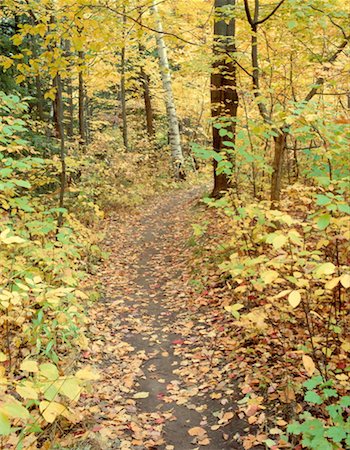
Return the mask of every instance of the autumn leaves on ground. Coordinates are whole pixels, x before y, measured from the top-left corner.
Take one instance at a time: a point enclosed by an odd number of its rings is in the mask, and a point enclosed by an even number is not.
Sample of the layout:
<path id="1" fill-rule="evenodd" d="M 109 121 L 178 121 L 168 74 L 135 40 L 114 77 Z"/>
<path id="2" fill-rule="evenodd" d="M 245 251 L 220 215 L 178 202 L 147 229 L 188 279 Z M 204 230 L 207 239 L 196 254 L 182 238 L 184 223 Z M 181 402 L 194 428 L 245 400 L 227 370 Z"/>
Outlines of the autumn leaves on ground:
<path id="1" fill-rule="evenodd" d="M 0 8 L 0 450 L 220 450 L 279 449 L 340 450 L 350 449 L 350 265 L 349 88 L 348 84 L 349 12 L 345 0 L 160 0 L 2 0 Z"/>

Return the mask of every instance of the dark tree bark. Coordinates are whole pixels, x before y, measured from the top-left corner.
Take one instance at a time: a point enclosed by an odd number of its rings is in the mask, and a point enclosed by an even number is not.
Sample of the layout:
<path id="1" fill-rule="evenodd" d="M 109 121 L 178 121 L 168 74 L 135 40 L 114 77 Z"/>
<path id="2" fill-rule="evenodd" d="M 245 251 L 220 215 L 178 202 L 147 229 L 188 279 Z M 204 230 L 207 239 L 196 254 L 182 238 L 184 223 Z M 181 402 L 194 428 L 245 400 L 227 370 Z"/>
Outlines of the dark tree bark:
<path id="1" fill-rule="evenodd" d="M 79 87 L 78 88 L 78 106 L 79 128 L 79 132 L 81 143 L 84 144 L 86 143 L 85 115 L 85 96 L 84 81 L 83 70 L 84 52 L 80 51 L 78 52 L 79 62 L 79 68 L 78 83 Z"/>
<path id="2" fill-rule="evenodd" d="M 144 68 L 141 64 L 140 72 L 140 76 L 143 88 L 143 94 L 145 107 L 146 121 L 147 130 L 148 136 L 152 139 L 154 136 L 155 132 L 154 128 L 153 119 L 154 118 L 152 105 L 150 92 L 149 85 L 149 77 L 144 70 Z M 140 49 L 140 55 L 142 54 Z"/>
<path id="3" fill-rule="evenodd" d="M 140 29 L 141 35 L 139 41 L 138 47 L 140 59 L 140 79 L 142 84 L 145 109 L 146 121 L 147 132 L 150 139 L 154 138 L 155 131 L 154 128 L 154 117 L 151 98 L 149 85 L 150 79 L 144 68 L 144 62 L 145 49 L 142 43 L 142 9 L 139 7 L 139 11 L 141 30 Z"/>
<path id="4" fill-rule="evenodd" d="M 61 169 L 60 180 L 59 203 L 59 208 L 64 208 L 64 200 L 66 184 L 66 171 L 65 148 L 65 141 L 63 119 L 63 103 L 62 92 L 63 92 L 61 76 L 57 74 L 54 80 L 54 85 L 56 88 L 56 95 L 54 103 L 55 119 L 56 122 L 55 125 L 57 136 L 60 142 L 60 153 Z M 63 223 L 63 213 L 59 212 L 57 227 L 60 228 Z"/>
<path id="5" fill-rule="evenodd" d="M 232 6 L 231 14 L 235 5 L 235 0 L 215 0 L 215 11 L 216 15 L 221 15 L 221 19 L 215 21 L 214 28 L 214 45 L 213 49 L 214 57 L 213 69 L 211 77 L 211 105 L 213 126 L 216 118 L 227 117 L 231 120 L 231 126 L 226 130 L 232 133 L 231 137 L 226 136 L 224 137 L 220 136 L 219 130 L 214 126 L 212 128 L 214 150 L 219 153 L 225 149 L 224 141 L 229 141 L 235 144 L 236 130 L 236 121 L 239 101 L 236 86 L 236 66 L 233 54 L 231 58 L 227 58 L 228 54 L 235 52 L 235 18 L 230 18 L 228 22 L 226 17 L 222 15 L 221 8 L 227 6 Z M 218 162 L 214 159 L 213 163 L 214 175 L 214 187 L 212 193 L 212 197 L 217 198 L 227 191 L 231 185 L 230 177 L 224 173 L 217 174 Z M 232 162 L 234 163 L 234 158 L 231 158 Z"/>
<path id="6" fill-rule="evenodd" d="M 74 112 L 73 95 L 73 91 L 72 82 L 71 78 L 68 78 L 66 83 L 67 97 L 68 97 L 67 106 L 67 136 L 72 137 L 74 136 Z"/>
<path id="7" fill-rule="evenodd" d="M 278 135 L 278 136 L 274 138 L 274 150 L 273 171 L 271 179 L 271 201 L 279 201 L 280 199 L 281 188 L 283 171 L 283 162 L 285 155 L 286 147 L 287 133 L 283 132 Z"/>
<path id="8" fill-rule="evenodd" d="M 74 135 L 74 113 L 73 96 L 72 77 L 67 77 L 65 84 L 67 99 L 66 104 L 67 102 L 67 107 L 65 108 L 66 112 L 65 122 L 66 124 L 66 133 L 68 137 L 72 138 Z M 68 59 L 71 55 L 71 47 L 70 42 L 67 38 L 65 41 L 65 55 Z"/>
<path id="9" fill-rule="evenodd" d="M 121 99 L 122 121 L 122 128 L 123 140 L 124 146 L 127 151 L 129 150 L 128 135 L 127 113 L 126 100 L 126 88 L 125 84 L 126 80 L 126 42 L 125 29 L 126 21 L 125 10 L 125 6 L 123 6 L 123 43 L 121 51 Z"/>

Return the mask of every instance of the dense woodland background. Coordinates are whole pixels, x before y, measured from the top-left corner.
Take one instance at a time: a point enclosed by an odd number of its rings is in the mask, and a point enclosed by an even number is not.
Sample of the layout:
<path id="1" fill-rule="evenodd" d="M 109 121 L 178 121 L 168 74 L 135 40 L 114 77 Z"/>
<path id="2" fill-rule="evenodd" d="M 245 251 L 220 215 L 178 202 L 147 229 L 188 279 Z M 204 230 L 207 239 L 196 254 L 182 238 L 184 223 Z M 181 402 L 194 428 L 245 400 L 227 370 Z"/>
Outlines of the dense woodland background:
<path id="1" fill-rule="evenodd" d="M 279 372 L 278 383 L 285 407 L 278 420 L 286 419 L 282 437 L 265 441 L 266 448 L 291 448 L 342 449 L 350 448 L 349 398 L 349 289 L 350 285 L 349 226 L 349 8 L 345 0 L 284 0 L 278 1 L 240 0 L 140 1 L 126 0 L 2 0 L 0 16 L 0 448 L 40 448 L 45 431 L 57 420 L 73 421 L 75 403 L 88 384 L 98 383 L 98 374 L 90 367 L 78 370 L 66 363 L 71 355 L 90 346 L 84 334 L 86 309 L 100 296 L 100 289 L 83 289 L 107 255 L 101 246 L 101 221 L 117 212 L 140 205 L 170 189 L 173 196 L 193 185 L 203 185 L 209 192 L 193 226 L 193 290 L 204 291 L 213 272 L 230 301 L 221 305 L 230 320 L 227 332 L 239 335 L 243 347 L 250 348 L 254 357 L 248 374 L 259 381 L 260 397 L 247 388 L 242 398 L 270 401 L 262 379 Z M 263 366 L 253 367 L 262 354 L 270 354 Z M 271 335 L 280 343 L 270 344 Z"/>

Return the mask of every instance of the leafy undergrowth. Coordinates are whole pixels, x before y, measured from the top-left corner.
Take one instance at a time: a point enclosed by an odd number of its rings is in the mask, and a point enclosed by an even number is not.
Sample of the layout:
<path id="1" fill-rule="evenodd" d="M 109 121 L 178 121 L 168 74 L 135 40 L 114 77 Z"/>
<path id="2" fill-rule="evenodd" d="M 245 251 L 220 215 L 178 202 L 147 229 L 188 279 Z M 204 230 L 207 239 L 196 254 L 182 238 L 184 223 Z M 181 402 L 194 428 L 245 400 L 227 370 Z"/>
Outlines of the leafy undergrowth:
<path id="1" fill-rule="evenodd" d="M 350 391 L 349 336 L 349 290 L 350 284 L 348 183 L 344 181 L 330 183 L 324 188 L 310 188 L 296 185 L 289 188 L 280 210 L 270 208 L 267 201 L 245 206 L 229 196 L 218 201 L 206 200 L 214 209 L 202 213 L 193 227 L 194 284 L 201 293 L 203 304 L 219 304 L 233 319 L 222 325 L 234 342 L 232 349 L 232 376 L 238 379 L 242 397 L 239 403 L 239 415 L 261 431 L 246 437 L 244 449 L 252 448 L 263 440 L 269 448 L 278 449 L 294 445 L 312 449 L 345 449 L 350 445 L 349 424 Z"/>
<path id="2" fill-rule="evenodd" d="M 26 115 L 27 105 L 16 96 L 0 93 L 0 261 L 0 444 L 1 448 L 34 449 L 55 431 L 59 417 L 69 425 L 77 422 L 76 406 L 81 396 L 98 377 L 88 362 L 78 363 L 79 355 L 88 348 L 89 342 L 86 336 L 87 320 L 86 312 L 88 305 L 100 295 L 91 284 L 91 274 L 98 270 L 98 264 L 108 256 L 99 248 L 102 237 L 101 222 L 106 210 L 139 204 L 158 190 L 173 186 L 162 161 L 155 166 L 147 153 L 126 154 L 112 146 L 113 140 L 109 134 L 101 135 L 88 148 L 80 148 L 76 142 L 68 142 L 67 183 L 63 208 L 58 208 L 61 164 L 58 147 L 54 139 L 43 139 L 37 131 L 38 124 L 30 121 Z M 161 174 L 156 181 L 153 175 L 155 169 Z M 61 216 L 64 225 L 57 226 Z"/>

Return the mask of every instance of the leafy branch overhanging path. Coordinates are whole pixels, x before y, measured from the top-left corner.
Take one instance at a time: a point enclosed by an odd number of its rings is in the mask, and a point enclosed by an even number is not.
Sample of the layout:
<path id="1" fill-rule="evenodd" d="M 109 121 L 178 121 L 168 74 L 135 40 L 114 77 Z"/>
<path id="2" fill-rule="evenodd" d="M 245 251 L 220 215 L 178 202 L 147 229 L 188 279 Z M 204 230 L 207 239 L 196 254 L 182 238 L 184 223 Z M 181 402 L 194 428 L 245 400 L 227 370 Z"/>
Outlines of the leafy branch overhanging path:
<path id="1" fill-rule="evenodd" d="M 243 448 L 240 438 L 245 424 L 234 414 L 235 384 L 232 377 L 233 364 L 228 357 L 230 350 L 230 341 L 220 323 L 221 311 L 204 307 L 189 284 L 189 270 L 186 265 L 187 244 L 190 233 L 189 221 L 193 206 L 199 199 L 199 190 L 191 190 L 175 195 L 166 195 L 124 222 L 119 216 L 109 219 L 106 246 L 111 254 L 99 278 L 106 290 L 106 296 L 91 309 L 89 330 L 92 341 L 90 350 L 84 353 L 83 364 L 90 363 L 97 366 L 101 375 L 92 392 L 81 401 L 80 410 L 86 427 L 74 432 L 79 439 L 83 438 L 100 448 L 188 450 L 199 448 L 214 450 Z M 67 442 L 71 442 L 71 436 L 67 436 Z"/>

